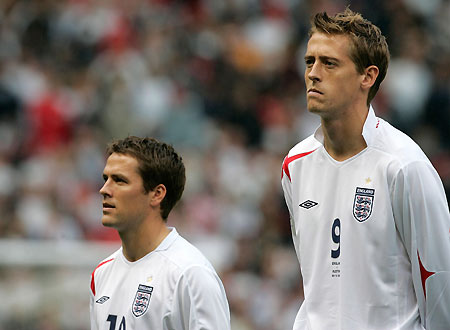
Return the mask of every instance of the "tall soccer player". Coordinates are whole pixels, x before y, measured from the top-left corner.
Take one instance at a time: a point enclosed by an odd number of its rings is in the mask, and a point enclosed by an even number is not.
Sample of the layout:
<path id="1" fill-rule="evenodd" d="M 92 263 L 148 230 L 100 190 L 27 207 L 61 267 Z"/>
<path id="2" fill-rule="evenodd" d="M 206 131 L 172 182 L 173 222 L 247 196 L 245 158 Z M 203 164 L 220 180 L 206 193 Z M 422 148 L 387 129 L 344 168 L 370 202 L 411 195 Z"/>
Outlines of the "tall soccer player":
<path id="1" fill-rule="evenodd" d="M 167 227 L 166 222 L 170 211 L 181 197 L 185 183 L 185 168 L 181 158 L 171 146 L 150 138 L 128 137 L 110 144 L 107 151 L 109 156 L 103 172 L 104 184 L 100 191 L 103 198 L 103 211 L 102 224 L 117 229 L 122 241 L 122 247 L 99 264 L 92 274 L 91 281 L 90 309 L 92 330 L 230 330 L 230 313 L 225 291 L 221 281 L 210 263 L 196 248 L 178 234 L 175 228 Z"/>
<path id="2" fill-rule="evenodd" d="M 284 160 L 282 167 L 282 185 L 290 216 L 292 235 L 302 274 L 305 298 L 296 317 L 293 329 L 393 330 L 450 329 L 450 216 L 442 183 L 435 169 L 417 144 L 404 134 L 376 116 L 370 104 L 386 74 L 389 60 L 389 53 L 386 41 L 378 28 L 358 14 L 347 10 L 332 17 L 323 12 L 313 17 L 305 58 L 306 68 L 307 110 L 320 116 L 322 124 L 313 135 L 294 146 Z"/>

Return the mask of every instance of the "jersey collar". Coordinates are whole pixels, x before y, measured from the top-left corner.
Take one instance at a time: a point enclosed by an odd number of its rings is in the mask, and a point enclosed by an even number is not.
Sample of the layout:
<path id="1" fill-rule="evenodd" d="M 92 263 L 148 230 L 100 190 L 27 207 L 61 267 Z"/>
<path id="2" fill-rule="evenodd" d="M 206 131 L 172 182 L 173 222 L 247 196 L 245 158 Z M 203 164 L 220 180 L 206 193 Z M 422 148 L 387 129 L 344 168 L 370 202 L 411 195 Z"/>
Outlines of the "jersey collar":
<path id="1" fill-rule="evenodd" d="M 378 129 L 380 124 L 380 120 L 375 114 L 373 107 L 370 104 L 369 111 L 369 112 L 363 127 L 362 135 L 366 142 L 367 146 L 373 146 L 375 142 L 375 138 L 377 130 Z"/>
<path id="2" fill-rule="evenodd" d="M 168 227 L 170 231 L 169 233 L 154 251 L 160 251 L 168 249 L 171 244 L 177 239 L 179 235 L 177 231 L 174 227 Z"/>
<path id="3" fill-rule="evenodd" d="M 133 262 L 127 260 L 125 256 L 123 254 L 123 247 L 120 248 L 121 253 L 120 254 L 121 258 L 126 264 L 131 265 L 136 264 L 145 259 L 150 255 L 157 251 L 162 251 L 167 250 L 174 241 L 180 236 L 174 227 L 169 227 L 167 228 L 171 231 L 169 233 L 164 239 L 158 246 L 156 249 L 150 252 L 146 255 L 140 259 Z"/>
<path id="4" fill-rule="evenodd" d="M 370 105 L 368 114 L 364 124 L 362 134 L 368 147 L 374 144 L 375 138 L 376 129 L 378 128 L 380 123 L 380 119 L 376 117 L 372 106 Z M 314 138 L 323 145 L 324 141 L 323 131 L 322 128 L 322 124 L 316 130 L 314 134 Z"/>

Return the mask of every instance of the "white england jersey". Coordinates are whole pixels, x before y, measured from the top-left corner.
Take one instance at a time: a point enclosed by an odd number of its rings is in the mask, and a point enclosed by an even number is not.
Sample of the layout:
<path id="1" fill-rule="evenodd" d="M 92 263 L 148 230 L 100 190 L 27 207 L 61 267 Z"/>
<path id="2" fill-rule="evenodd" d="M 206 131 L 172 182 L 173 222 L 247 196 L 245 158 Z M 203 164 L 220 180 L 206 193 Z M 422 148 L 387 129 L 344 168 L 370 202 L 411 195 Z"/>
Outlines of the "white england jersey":
<path id="1" fill-rule="evenodd" d="M 175 229 L 171 227 L 171 232 L 156 249 L 137 261 L 129 262 L 124 256 L 121 248 L 99 264 L 92 274 L 91 281 L 90 314 L 91 314 L 91 330 L 188 330 L 230 330 L 230 317 L 229 308 L 224 288 L 221 281 L 212 266 L 199 250 L 179 235 Z"/>
<path id="2" fill-rule="evenodd" d="M 341 162 L 334 160 L 326 151 L 323 145 L 323 136 L 320 126 L 316 133 L 293 147 L 285 159 L 282 168 L 282 185 L 291 219 L 292 237 L 302 272 L 305 298 L 296 317 L 294 330 L 319 329 L 370 330 L 417 329 L 450 330 L 450 216 L 443 186 L 437 173 L 421 149 L 406 135 L 375 115 L 371 107 L 362 132 L 368 147 L 351 158 Z"/>

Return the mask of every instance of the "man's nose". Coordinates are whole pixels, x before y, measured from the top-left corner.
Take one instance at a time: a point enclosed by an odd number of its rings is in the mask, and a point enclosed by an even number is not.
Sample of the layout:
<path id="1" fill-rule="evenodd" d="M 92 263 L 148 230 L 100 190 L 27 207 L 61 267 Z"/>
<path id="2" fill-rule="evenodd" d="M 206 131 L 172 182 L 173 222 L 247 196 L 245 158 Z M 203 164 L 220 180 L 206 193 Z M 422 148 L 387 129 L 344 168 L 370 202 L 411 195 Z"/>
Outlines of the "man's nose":
<path id="1" fill-rule="evenodd" d="M 102 187 L 100 188 L 99 192 L 101 195 L 105 197 L 106 196 L 111 196 L 109 185 L 109 180 L 106 180 Z"/>
<path id="2" fill-rule="evenodd" d="M 321 75 L 320 71 L 321 71 L 320 67 L 320 63 L 316 62 L 315 62 L 309 70 L 308 74 L 307 75 L 310 80 L 315 81 L 320 81 L 321 79 Z"/>

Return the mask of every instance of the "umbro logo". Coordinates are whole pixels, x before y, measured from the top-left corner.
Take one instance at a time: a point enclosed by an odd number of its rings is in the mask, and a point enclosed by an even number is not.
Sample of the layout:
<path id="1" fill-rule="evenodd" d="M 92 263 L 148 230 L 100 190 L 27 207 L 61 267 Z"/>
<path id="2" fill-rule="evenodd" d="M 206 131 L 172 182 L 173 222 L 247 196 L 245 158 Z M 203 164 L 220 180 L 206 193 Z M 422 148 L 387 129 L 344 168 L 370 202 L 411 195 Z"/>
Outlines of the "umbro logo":
<path id="1" fill-rule="evenodd" d="M 103 296 L 97 300 L 96 299 L 96 303 L 101 304 L 105 303 L 106 301 L 110 299 L 111 298 L 107 296 Z"/>
<path id="2" fill-rule="evenodd" d="M 314 201 L 310 200 L 305 200 L 307 201 L 302 202 L 299 206 L 306 209 L 309 209 L 317 205 L 318 205 L 318 203 Z"/>

